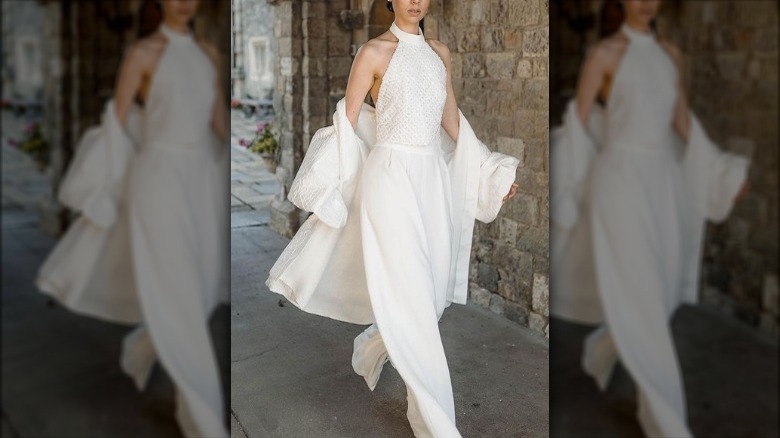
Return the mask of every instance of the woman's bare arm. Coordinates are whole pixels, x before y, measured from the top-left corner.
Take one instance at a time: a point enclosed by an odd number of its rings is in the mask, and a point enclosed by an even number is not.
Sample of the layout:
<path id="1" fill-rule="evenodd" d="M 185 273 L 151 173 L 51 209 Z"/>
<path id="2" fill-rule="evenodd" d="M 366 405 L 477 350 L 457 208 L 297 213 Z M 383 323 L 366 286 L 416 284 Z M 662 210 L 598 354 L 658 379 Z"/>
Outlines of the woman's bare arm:
<path id="1" fill-rule="evenodd" d="M 607 56 L 606 49 L 601 45 L 596 45 L 588 54 L 580 70 L 575 98 L 576 102 L 577 114 L 583 126 L 587 126 L 588 118 L 597 96 L 604 82 L 604 79 L 607 72 Z"/>
<path id="2" fill-rule="evenodd" d="M 147 57 L 141 47 L 134 45 L 128 52 L 122 62 L 117 80 L 114 98 L 115 112 L 122 127 L 125 127 L 129 111 L 142 82 L 145 63 Z"/>
<path id="3" fill-rule="evenodd" d="M 353 128 L 353 130 L 357 128 L 357 122 L 362 105 L 366 97 L 374 83 L 377 64 L 382 55 L 381 51 L 377 48 L 373 42 L 369 41 L 360 47 L 357 52 L 350 71 L 345 96 L 346 109 L 347 117 Z"/>

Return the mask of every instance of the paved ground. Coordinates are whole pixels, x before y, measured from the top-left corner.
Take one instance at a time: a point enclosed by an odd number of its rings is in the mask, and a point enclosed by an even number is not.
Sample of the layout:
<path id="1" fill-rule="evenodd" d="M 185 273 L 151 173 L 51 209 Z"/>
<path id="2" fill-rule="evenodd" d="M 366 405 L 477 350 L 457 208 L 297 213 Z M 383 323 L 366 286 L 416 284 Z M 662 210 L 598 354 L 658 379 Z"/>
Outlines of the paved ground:
<path id="1" fill-rule="evenodd" d="M 2 168 L 3 172 L 2 249 L 2 437 L 18 438 L 33 437 L 178 437 L 180 433 L 174 418 L 174 399 L 173 386 L 165 373 L 157 366 L 146 390 L 141 394 L 119 368 L 120 342 L 130 327 L 106 323 L 90 318 L 78 316 L 51 302 L 35 288 L 33 282 L 37 269 L 55 243 L 55 239 L 40 230 L 36 207 L 39 200 L 48 196 L 48 185 L 27 155 L 8 147 L 5 140 L 12 135 L 18 121 L 3 114 Z M 223 386 L 228 395 L 229 369 L 229 310 L 223 305 L 215 313 L 211 321 L 211 329 L 221 366 Z"/>
<path id="2" fill-rule="evenodd" d="M 289 240 L 268 229 L 268 197 L 257 203 L 251 202 L 257 195 L 245 191 L 247 184 L 257 188 L 257 193 L 275 193 L 278 187 L 256 157 L 238 148 L 233 148 L 232 272 L 231 371 L 232 401 L 232 436 L 237 438 L 288 437 L 304 438 L 395 437 L 412 437 L 405 414 L 406 409 L 405 388 L 397 372 L 388 363 L 375 391 L 371 392 L 351 367 L 352 341 L 366 327 L 342 323 L 302 312 L 264 286 L 268 271 Z M 453 305 L 442 319 L 441 330 L 453 383 L 458 427 L 464 437 L 548 437 L 548 348 L 545 340 L 529 330 L 475 306 Z"/>
<path id="3" fill-rule="evenodd" d="M 777 342 L 756 331 L 706 308 L 683 306 L 673 318 L 672 326 L 682 370 L 687 399 L 689 424 L 695 437 L 778 437 L 778 347 Z M 582 340 L 591 331 L 589 327 L 551 319 L 550 404 L 550 437 L 643 437 L 636 419 L 636 392 L 632 381 L 623 367 L 618 367 L 606 393 L 600 393 L 591 379 L 583 373 L 579 365 Z"/>

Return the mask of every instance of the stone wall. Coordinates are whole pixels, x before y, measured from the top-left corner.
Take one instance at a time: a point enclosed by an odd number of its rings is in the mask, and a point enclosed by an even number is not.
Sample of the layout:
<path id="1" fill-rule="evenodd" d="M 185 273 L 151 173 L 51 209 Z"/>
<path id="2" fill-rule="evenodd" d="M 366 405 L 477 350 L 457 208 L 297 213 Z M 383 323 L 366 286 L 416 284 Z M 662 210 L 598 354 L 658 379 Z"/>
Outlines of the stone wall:
<path id="1" fill-rule="evenodd" d="M 548 62 L 547 2 L 543 0 L 454 0 L 445 2 L 433 1 L 424 23 L 426 36 L 442 40 L 451 49 L 453 85 L 459 105 L 478 135 L 491 149 L 519 157 L 522 163 L 518 172 L 519 194 L 503 208 L 498 219 L 489 225 L 478 223 L 475 232 L 470 289 L 472 300 L 519 323 L 547 333 L 548 304 L 548 153 Z M 337 101 L 343 97 L 355 48 L 387 27 L 384 0 L 319 0 L 301 1 L 269 0 L 276 8 L 276 35 L 279 41 L 278 75 L 274 103 L 277 126 L 281 128 L 282 166 L 289 172 L 288 187 L 312 136 L 318 128 L 329 125 Z M 278 203 L 272 209 L 271 227 L 283 234 L 292 235 L 297 228 L 297 215 L 290 205 Z"/>
<path id="2" fill-rule="evenodd" d="M 731 315 L 776 336 L 780 336 L 778 328 L 778 160 L 778 10 L 778 3 L 762 1 L 708 1 L 704 2 L 683 2 L 678 16 L 665 17 L 659 24 L 659 30 L 678 43 L 685 53 L 685 82 L 691 107 L 696 112 L 709 136 L 725 149 L 752 156 L 753 161 L 749 174 L 749 194 L 737 206 L 726 222 L 708 227 L 704 251 L 703 302 L 721 309 Z"/>
<path id="3" fill-rule="evenodd" d="M 750 192 L 723 224 L 708 224 L 703 253 L 702 302 L 778 337 L 778 126 L 778 3 L 765 1 L 698 1 L 665 3 L 657 20 L 658 34 L 675 42 L 684 54 L 684 81 L 691 109 L 697 114 L 709 136 L 724 149 L 752 156 L 753 162 L 749 174 Z M 552 123 L 559 123 L 564 101 L 573 95 L 579 68 L 585 49 L 598 39 L 598 18 L 603 1 L 591 0 L 580 9 L 554 4 L 550 16 L 554 23 L 552 71 Z"/>

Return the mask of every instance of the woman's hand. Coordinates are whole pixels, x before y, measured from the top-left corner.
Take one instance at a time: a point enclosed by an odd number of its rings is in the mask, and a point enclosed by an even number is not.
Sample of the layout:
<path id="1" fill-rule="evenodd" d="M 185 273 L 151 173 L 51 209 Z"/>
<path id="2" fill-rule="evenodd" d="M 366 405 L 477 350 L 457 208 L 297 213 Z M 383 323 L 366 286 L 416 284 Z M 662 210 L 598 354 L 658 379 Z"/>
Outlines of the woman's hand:
<path id="1" fill-rule="evenodd" d="M 745 181 L 739 191 L 735 198 L 737 201 L 742 199 L 746 197 L 746 196 L 749 191 L 749 182 Z"/>
<path id="2" fill-rule="evenodd" d="M 502 203 L 505 203 L 516 195 L 516 191 L 519 186 L 518 184 L 514 183 L 513 183 L 507 195 L 506 194 L 502 200 Z"/>

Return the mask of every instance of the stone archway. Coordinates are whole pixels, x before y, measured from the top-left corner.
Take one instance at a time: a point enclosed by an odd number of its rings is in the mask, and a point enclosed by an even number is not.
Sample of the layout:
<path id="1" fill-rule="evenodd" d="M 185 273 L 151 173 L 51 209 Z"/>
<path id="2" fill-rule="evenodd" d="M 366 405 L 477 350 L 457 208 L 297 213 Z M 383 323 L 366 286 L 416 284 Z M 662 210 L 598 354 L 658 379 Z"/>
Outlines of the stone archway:
<path id="1" fill-rule="evenodd" d="M 394 21 L 394 14 L 386 8 L 386 0 L 374 0 L 372 5 L 368 14 L 368 39 L 374 38 L 380 35 L 386 31 Z"/>

